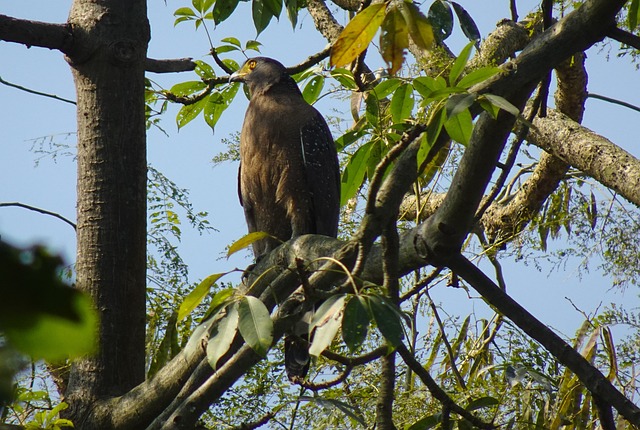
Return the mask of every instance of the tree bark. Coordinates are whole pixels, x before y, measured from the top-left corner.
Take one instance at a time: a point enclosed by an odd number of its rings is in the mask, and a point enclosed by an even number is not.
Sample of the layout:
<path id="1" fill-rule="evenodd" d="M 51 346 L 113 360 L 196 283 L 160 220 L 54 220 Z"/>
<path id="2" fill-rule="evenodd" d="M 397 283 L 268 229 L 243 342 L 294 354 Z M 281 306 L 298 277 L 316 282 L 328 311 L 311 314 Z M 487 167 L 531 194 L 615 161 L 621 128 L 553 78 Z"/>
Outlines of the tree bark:
<path id="1" fill-rule="evenodd" d="M 94 407 L 93 403 L 100 398 L 122 395 L 144 380 L 146 257 L 146 152 L 144 90 L 144 67 L 149 34 L 145 0 L 121 1 L 75 0 L 68 21 L 74 37 L 73 49 L 67 51 L 77 91 L 78 151 L 77 266 L 77 287 L 92 296 L 100 317 L 98 333 L 98 350 L 95 355 L 75 361 L 72 367 L 66 398 L 71 405 L 70 415 L 77 429 L 111 428 L 108 419 L 112 411 Z"/>

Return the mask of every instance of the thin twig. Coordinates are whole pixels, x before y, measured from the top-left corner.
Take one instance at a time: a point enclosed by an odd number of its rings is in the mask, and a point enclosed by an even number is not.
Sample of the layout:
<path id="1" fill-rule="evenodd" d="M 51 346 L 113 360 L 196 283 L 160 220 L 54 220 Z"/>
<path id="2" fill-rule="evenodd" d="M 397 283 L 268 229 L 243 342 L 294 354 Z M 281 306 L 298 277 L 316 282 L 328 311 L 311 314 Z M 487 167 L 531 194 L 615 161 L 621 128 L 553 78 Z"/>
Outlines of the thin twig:
<path id="1" fill-rule="evenodd" d="M 60 214 L 43 209 L 21 203 L 17 202 L 9 202 L 7 203 L 0 203 L 0 207 L 19 207 L 40 213 L 52 216 L 61 220 L 68 224 L 76 231 L 76 224 L 71 221 Z"/>
<path id="2" fill-rule="evenodd" d="M 308 57 L 307 59 L 300 63 L 291 67 L 287 68 L 287 72 L 292 75 L 299 73 L 307 69 L 312 66 L 316 65 L 329 56 L 331 49 L 330 45 L 321 51 Z"/>
<path id="3" fill-rule="evenodd" d="M 640 107 L 620 100 L 605 96 L 593 93 L 587 93 L 587 97 L 601 100 L 620 105 L 626 107 L 635 111 L 640 112 Z"/>
<path id="4" fill-rule="evenodd" d="M 50 98 L 67 103 L 71 104 L 76 105 L 75 101 L 63 98 L 56 95 L 42 92 L 30 89 L 7 81 L 0 77 L 0 83 L 13 88 L 29 93 L 46 97 Z"/>

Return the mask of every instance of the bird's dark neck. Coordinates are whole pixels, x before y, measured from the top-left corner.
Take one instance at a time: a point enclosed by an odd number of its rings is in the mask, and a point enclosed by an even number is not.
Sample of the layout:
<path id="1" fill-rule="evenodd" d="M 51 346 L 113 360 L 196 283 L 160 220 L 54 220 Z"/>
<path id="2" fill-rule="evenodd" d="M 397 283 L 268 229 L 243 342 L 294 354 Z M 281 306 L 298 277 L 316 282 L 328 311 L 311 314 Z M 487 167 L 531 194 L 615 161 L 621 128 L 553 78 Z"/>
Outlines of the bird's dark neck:
<path id="1" fill-rule="evenodd" d="M 301 93 L 296 83 L 291 76 L 283 73 L 278 80 L 262 87 L 257 88 L 253 91 L 253 95 L 267 95 L 272 96 L 285 95 L 291 97 L 293 93 L 296 96 L 301 96 Z"/>

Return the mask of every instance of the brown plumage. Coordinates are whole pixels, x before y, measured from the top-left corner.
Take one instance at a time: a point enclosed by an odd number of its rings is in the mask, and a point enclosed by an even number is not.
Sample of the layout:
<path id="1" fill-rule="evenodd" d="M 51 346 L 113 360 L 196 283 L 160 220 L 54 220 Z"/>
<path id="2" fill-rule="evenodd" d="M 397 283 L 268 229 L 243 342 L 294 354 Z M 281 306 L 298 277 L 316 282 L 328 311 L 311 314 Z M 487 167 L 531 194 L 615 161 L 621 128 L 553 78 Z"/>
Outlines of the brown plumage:
<path id="1" fill-rule="evenodd" d="M 340 182 L 339 167 L 335 146 L 326 122 L 320 113 L 305 101 L 296 83 L 288 74 L 284 66 L 273 59 L 260 57 L 247 60 L 240 70 L 232 75 L 231 80 L 247 83 L 251 97 L 242 128 L 240 143 L 239 197 L 244 210 L 249 232 L 263 231 L 283 241 L 305 234 L 318 234 L 336 237 L 338 226 L 340 194 Z M 285 340 L 285 367 L 290 378 L 305 377 L 309 366 L 309 357 L 305 342 L 293 336 L 287 336 Z M 254 243 L 253 248 L 256 259 L 260 259 L 280 244 L 278 240 L 264 239 Z"/>

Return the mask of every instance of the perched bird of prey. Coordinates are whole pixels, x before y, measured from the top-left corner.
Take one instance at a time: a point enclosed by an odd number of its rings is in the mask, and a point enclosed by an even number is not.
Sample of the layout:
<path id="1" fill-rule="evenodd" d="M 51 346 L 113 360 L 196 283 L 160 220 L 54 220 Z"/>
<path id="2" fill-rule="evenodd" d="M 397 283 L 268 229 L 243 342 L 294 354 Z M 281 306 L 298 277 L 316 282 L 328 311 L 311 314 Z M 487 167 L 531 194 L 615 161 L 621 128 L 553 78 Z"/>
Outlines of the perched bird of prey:
<path id="1" fill-rule="evenodd" d="M 258 57 L 247 60 L 241 68 L 230 77 L 232 81 L 244 82 L 248 87 L 250 94 L 250 102 L 245 116 L 240 139 L 239 197 L 244 210 L 249 232 L 263 231 L 282 241 L 305 234 L 317 234 L 337 237 L 340 197 L 340 175 L 336 149 L 326 121 L 319 112 L 305 101 L 295 81 L 290 77 L 282 64 L 270 58 Z M 290 379 L 307 376 L 309 357 L 306 344 L 292 336 L 285 338 L 285 366 Z M 280 244 L 278 240 L 264 239 L 253 243 L 253 249 L 257 261 Z"/>

